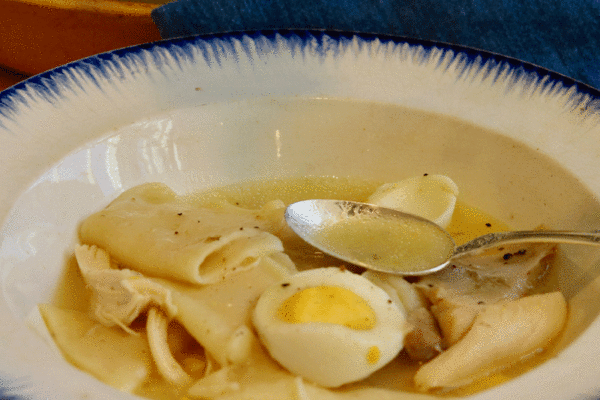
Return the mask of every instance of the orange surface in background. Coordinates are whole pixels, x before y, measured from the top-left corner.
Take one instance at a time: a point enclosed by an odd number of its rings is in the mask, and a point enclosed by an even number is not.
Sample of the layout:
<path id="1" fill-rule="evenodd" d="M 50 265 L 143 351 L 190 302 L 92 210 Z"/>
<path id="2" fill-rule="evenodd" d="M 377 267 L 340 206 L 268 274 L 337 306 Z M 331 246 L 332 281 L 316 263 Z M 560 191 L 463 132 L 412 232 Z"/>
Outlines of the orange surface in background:
<path id="1" fill-rule="evenodd" d="M 160 40 L 160 35 L 150 16 L 151 11 L 158 4 L 133 3 L 110 0 L 0 0 L 0 90 L 8 87 L 29 75 L 36 74 L 75 60 L 99 53 L 137 44 Z"/>
<path id="2" fill-rule="evenodd" d="M 4 69 L 0 65 L 0 91 L 5 89 L 27 78 L 27 75 L 22 74 L 12 71 Z"/>

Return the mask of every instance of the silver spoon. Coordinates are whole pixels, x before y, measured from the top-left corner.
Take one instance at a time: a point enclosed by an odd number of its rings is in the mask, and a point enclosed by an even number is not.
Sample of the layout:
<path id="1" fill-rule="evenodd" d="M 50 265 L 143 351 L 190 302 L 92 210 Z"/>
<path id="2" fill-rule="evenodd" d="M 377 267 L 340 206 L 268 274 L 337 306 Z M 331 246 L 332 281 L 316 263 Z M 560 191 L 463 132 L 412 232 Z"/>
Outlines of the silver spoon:
<path id="1" fill-rule="evenodd" d="M 410 214 L 366 203 L 337 200 L 306 200 L 294 203 L 287 207 L 285 214 L 286 220 L 291 229 L 307 242 L 323 252 L 350 263 L 372 270 L 402 275 L 424 275 L 438 271 L 449 265 L 452 258 L 468 253 L 480 251 L 505 244 L 520 242 L 550 242 L 600 245 L 600 232 L 540 231 L 521 231 L 493 233 L 481 236 L 458 247 L 448 232 L 429 220 Z"/>

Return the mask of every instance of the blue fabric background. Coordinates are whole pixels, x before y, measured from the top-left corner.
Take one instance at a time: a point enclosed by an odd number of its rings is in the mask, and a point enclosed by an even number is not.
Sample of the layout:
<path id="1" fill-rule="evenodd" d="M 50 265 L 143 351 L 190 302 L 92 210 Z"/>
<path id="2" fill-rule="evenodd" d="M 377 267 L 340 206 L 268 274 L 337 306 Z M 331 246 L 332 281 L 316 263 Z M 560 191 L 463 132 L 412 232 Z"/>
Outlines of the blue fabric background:
<path id="1" fill-rule="evenodd" d="M 192 35 L 251 30 L 296 29 L 319 29 L 366 32 L 445 42 L 476 48 L 520 59 L 573 78 L 596 88 L 600 88 L 600 0 L 362 0 L 178 0 L 155 9 L 151 15 L 164 39 Z"/>

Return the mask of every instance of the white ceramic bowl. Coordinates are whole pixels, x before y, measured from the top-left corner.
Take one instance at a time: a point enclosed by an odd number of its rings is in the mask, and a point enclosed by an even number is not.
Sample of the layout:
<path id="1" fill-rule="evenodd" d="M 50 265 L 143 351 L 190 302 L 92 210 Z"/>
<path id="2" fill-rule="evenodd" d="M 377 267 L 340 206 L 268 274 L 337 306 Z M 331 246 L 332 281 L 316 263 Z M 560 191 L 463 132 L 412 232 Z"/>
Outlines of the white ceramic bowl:
<path id="1" fill-rule="evenodd" d="M 531 228 L 542 223 L 554 228 L 593 229 L 600 227 L 600 124 L 600 94 L 595 90 L 539 68 L 496 55 L 433 43 L 335 33 L 282 32 L 266 34 L 238 34 L 168 41 L 102 54 L 46 72 L 0 93 L 0 217 L 1 225 L 0 270 L 0 397 L 19 399 L 85 399 L 128 398 L 70 366 L 25 323 L 28 313 L 38 303 L 48 301 L 72 250 L 77 223 L 90 212 L 101 208 L 125 189 L 146 181 L 162 181 L 181 193 L 256 178 L 311 175 L 351 176 L 389 181 L 420 173 L 447 173 L 459 184 L 462 199 L 520 228 Z M 576 399 L 600 396 L 600 284 L 596 249 L 567 248 L 559 282 L 572 307 L 569 325 L 555 357 L 534 370 L 489 391 L 479 393 L 473 399 Z"/>

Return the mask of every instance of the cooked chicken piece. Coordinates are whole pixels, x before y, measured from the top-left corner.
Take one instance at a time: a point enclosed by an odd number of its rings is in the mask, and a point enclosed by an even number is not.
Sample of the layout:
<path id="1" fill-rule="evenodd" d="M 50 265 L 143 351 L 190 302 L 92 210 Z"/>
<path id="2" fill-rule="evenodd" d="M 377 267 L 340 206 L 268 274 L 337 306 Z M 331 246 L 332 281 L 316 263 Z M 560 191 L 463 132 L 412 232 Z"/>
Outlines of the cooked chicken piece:
<path id="1" fill-rule="evenodd" d="M 469 330 L 478 314 L 485 305 L 477 303 L 472 297 L 457 295 L 448 295 L 446 290 L 442 288 L 437 288 L 434 293 L 432 292 L 430 297 L 433 302 L 430 308 L 430 312 L 434 316 L 436 321 L 443 336 L 442 342 L 444 350 L 456 342 Z"/>
<path id="2" fill-rule="evenodd" d="M 112 265 L 109 254 L 96 246 L 78 245 L 75 250 L 76 258 L 85 283 L 92 291 L 92 307 L 95 319 L 107 327 L 117 325 L 130 333 L 134 333 L 128 326 L 151 304 L 157 305 L 172 317 L 177 313 L 177 307 L 172 303 L 171 292 L 167 289 L 134 271 L 126 269 L 117 269 Z"/>
<path id="3" fill-rule="evenodd" d="M 425 298 L 415 286 L 399 276 L 387 274 L 377 274 L 384 277 L 382 279 L 394 289 L 407 312 L 410 312 L 423 307 L 426 307 L 428 303 Z"/>
<path id="4" fill-rule="evenodd" d="M 434 357 L 442 351 L 442 338 L 435 319 L 429 310 L 427 301 L 415 286 L 399 276 L 375 272 L 373 271 L 368 271 L 362 274 L 362 275 L 378 286 L 385 290 L 393 301 L 402 306 L 406 314 L 407 321 L 411 326 L 411 331 L 405 336 L 404 343 L 404 348 L 411 359 L 422 361 L 427 361 Z"/>
<path id="5" fill-rule="evenodd" d="M 419 287 L 442 287 L 456 294 L 461 295 L 478 296 L 478 301 L 491 302 L 497 302 L 501 300 L 511 300 L 516 299 L 527 293 L 546 272 L 557 247 L 553 244 L 522 244 L 501 247 L 487 251 L 479 255 L 468 255 L 454 259 L 451 266 L 435 274 L 428 275 L 419 282 Z"/>
<path id="6" fill-rule="evenodd" d="M 435 274 L 426 276 L 416 284 L 432 304 L 431 311 L 437 320 L 444 339 L 444 347 L 449 347 L 466 334 L 483 306 L 520 298 L 527 293 L 545 274 L 555 253 L 555 244 L 530 244 L 508 246 L 490 250 L 481 255 L 467 256 L 455 259 L 451 266 Z"/>
<path id="7" fill-rule="evenodd" d="M 169 347 L 167 336 L 167 331 L 169 320 L 162 312 L 154 307 L 151 307 L 148 312 L 146 329 L 150 350 L 160 374 L 165 380 L 171 384 L 178 386 L 183 386 L 191 382 L 191 378 L 174 358 Z"/>
<path id="8" fill-rule="evenodd" d="M 404 344 L 404 348 L 411 359 L 419 361 L 427 361 L 438 355 L 442 350 L 442 339 L 435 319 L 431 312 L 424 307 L 420 307 L 411 311 L 408 315 L 407 321 L 413 328 L 405 337 Z"/>
<path id="9" fill-rule="evenodd" d="M 535 295 L 487 306 L 476 318 L 471 328 L 464 337 L 449 349 L 421 367 L 415 375 L 415 382 L 418 387 L 424 390 L 441 387 L 448 388 L 461 386 L 517 361 L 530 354 L 547 346 L 552 339 L 561 331 L 565 323 L 567 314 L 567 304 L 561 292 L 555 292 L 547 294 Z"/>

